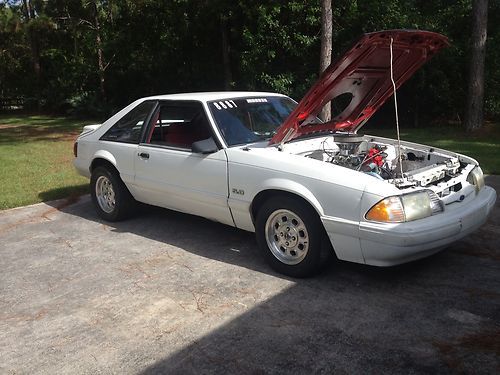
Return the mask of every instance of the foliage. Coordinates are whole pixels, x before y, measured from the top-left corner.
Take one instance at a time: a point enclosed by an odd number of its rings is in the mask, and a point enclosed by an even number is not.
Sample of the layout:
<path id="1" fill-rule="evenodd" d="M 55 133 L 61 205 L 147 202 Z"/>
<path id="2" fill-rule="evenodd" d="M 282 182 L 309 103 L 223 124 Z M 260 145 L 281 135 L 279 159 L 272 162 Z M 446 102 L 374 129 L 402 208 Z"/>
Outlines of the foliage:
<path id="1" fill-rule="evenodd" d="M 141 96 L 164 93 L 224 89 L 226 81 L 234 90 L 267 90 L 283 92 L 299 99 L 317 77 L 319 56 L 320 0 L 263 0 L 253 3 L 237 0 L 175 0 L 164 2 L 149 0 L 8 0 L 0 1 L 0 97 L 21 97 L 31 100 L 39 108 L 61 112 L 105 116 Z M 338 56 L 363 32 L 394 28 L 427 29 L 445 34 L 450 38 L 451 46 L 423 68 L 403 87 L 399 96 L 404 118 L 413 123 L 434 120 L 454 120 L 462 116 L 465 101 L 469 54 L 471 0 L 436 0 L 431 2 L 422 0 L 339 0 L 333 2 L 333 57 Z M 500 2 L 490 2 L 486 68 L 486 116 L 500 118 L 500 51 L 497 47 L 500 42 Z M 28 16 L 24 4 L 28 4 L 35 12 Z M 230 66 L 224 66 L 223 57 L 226 52 Z M 40 65 L 40 73 L 33 67 L 38 58 Z M 227 47 L 222 41 L 227 35 Z"/>

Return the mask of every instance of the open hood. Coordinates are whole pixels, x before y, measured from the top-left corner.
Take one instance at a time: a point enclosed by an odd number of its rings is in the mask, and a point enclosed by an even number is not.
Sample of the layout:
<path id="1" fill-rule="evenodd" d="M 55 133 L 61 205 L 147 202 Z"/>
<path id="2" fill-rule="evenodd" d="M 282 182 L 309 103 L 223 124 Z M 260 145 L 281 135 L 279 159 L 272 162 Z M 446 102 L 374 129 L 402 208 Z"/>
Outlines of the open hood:
<path id="1" fill-rule="evenodd" d="M 390 74 L 390 43 L 393 38 L 393 74 L 397 89 L 407 80 L 429 59 L 438 51 L 449 44 L 447 38 L 440 34 L 426 31 L 410 30 L 389 30 L 365 34 L 342 56 L 334 61 L 324 72 L 299 103 L 295 109 L 278 129 L 270 144 L 282 143 L 310 133 L 328 131 L 338 131 L 354 133 L 394 94 Z M 316 118 L 326 103 L 333 100 L 332 120 L 325 123 L 318 123 Z"/>

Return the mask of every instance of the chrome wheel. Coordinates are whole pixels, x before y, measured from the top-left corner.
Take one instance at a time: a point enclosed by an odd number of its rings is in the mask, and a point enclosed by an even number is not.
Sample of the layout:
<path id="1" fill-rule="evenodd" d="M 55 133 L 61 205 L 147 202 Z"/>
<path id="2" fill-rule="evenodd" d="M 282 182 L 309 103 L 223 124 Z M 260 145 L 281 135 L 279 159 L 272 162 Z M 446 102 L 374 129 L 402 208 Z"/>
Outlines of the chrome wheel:
<path id="1" fill-rule="evenodd" d="M 265 237 L 269 248 L 274 256 L 281 262 L 288 265 L 295 265 L 299 263 L 306 257 L 309 247 L 309 237 L 307 229 L 300 217 L 291 211 L 284 209 L 279 209 L 270 214 L 265 225 Z"/>
<path id="2" fill-rule="evenodd" d="M 108 177 L 102 175 L 98 177 L 95 186 L 95 190 L 97 201 L 100 207 L 104 212 L 109 213 L 113 212 L 115 208 L 115 194 L 112 183 Z"/>

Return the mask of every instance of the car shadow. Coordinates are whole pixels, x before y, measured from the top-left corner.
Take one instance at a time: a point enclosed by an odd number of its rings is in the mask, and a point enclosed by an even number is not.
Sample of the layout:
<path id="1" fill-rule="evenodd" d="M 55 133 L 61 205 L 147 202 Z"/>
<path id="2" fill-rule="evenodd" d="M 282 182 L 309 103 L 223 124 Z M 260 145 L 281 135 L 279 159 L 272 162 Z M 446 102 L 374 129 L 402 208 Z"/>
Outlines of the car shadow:
<path id="1" fill-rule="evenodd" d="M 168 244 L 203 257 L 223 262 L 239 265 L 256 271 L 290 279 L 271 270 L 264 260 L 259 251 L 254 234 L 200 217 L 158 207 L 142 204 L 138 205 L 137 212 L 128 220 L 110 223 L 105 221 L 98 217 L 88 195 L 80 196 L 73 194 L 69 198 L 45 203 L 63 212 L 102 224 L 114 232 L 121 233 L 132 233 L 142 237 Z M 469 241 L 460 241 L 451 245 L 449 249 L 426 258 L 397 266 L 389 267 L 377 267 L 341 261 L 334 262 L 323 270 L 323 274 L 335 276 L 352 274 L 361 274 L 370 279 L 382 282 L 401 281 L 412 275 L 416 275 L 438 266 L 447 264 L 450 252 L 497 258 L 495 240 L 488 231 L 484 232 L 480 231 L 466 238 L 475 238 L 481 249 L 469 250 Z M 486 184 L 500 190 L 500 176 L 491 175 L 485 177 Z M 490 221 L 500 222 L 500 209 L 494 209 L 491 215 Z M 50 196 L 52 192 L 43 192 L 39 196 Z M 497 200 L 496 207 L 500 204 Z"/>
<path id="2" fill-rule="evenodd" d="M 117 233 L 130 233 L 174 246 L 202 257 L 240 266 L 258 272 L 293 281 L 290 286 L 174 352 L 164 347 L 165 355 L 143 370 L 142 374 L 229 373 L 393 373 L 408 372 L 417 373 L 494 371 L 497 365 L 496 353 L 498 330 L 498 259 L 481 252 L 485 245 L 495 250 L 496 239 L 487 235 L 489 229 L 482 229 L 444 251 L 428 258 L 396 267 L 378 268 L 338 261 L 315 278 L 296 280 L 274 273 L 259 255 L 253 234 L 201 218 L 151 206 L 142 205 L 133 219 L 110 224 L 98 218 L 88 196 L 84 196 L 77 202 L 49 202 L 56 210 L 98 223 Z M 493 218 L 487 225 L 498 227 L 498 203 Z"/>
<path id="3" fill-rule="evenodd" d="M 98 223 L 115 233 L 130 233 L 179 248 L 191 253 L 205 258 L 237 265 L 256 271 L 292 280 L 297 280 L 277 273 L 270 268 L 261 255 L 257 245 L 254 233 L 245 231 L 200 217 L 145 204 L 139 204 L 137 210 L 132 217 L 126 220 L 117 222 L 108 222 L 100 218 L 95 211 L 89 196 L 73 196 L 59 201 L 45 202 L 56 210 Z M 373 280 L 386 281 L 397 280 L 426 269 L 442 257 L 442 252 L 429 257 L 406 264 L 390 267 L 376 267 L 336 260 L 330 264 L 322 271 L 322 275 L 346 275 L 350 273 L 362 274 Z"/>
<path id="4" fill-rule="evenodd" d="M 89 187 L 88 182 L 84 184 L 72 185 L 56 188 L 38 193 L 38 197 L 44 202 L 50 203 L 50 201 L 63 197 L 67 197 L 66 200 L 68 202 L 75 202 L 79 200 L 79 197 L 89 192 Z M 59 203 L 55 203 L 56 206 Z"/>

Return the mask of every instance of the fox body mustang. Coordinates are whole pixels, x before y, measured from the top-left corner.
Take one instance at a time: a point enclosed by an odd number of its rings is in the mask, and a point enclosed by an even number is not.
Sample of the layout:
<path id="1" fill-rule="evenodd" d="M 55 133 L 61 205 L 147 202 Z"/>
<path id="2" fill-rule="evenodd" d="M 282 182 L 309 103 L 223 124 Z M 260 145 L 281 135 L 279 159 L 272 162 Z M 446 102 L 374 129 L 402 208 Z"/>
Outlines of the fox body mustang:
<path id="1" fill-rule="evenodd" d="M 98 214 L 108 221 L 120 220 L 132 213 L 136 202 L 142 202 L 200 216 L 255 233 L 263 255 L 275 270 L 292 276 L 301 277 L 313 274 L 331 257 L 369 265 L 388 266 L 414 260 L 436 252 L 480 227 L 486 220 L 496 200 L 496 192 L 485 184 L 478 162 L 466 156 L 428 146 L 359 134 L 359 129 L 394 92 L 390 77 L 390 48 L 394 54 L 393 69 L 394 84 L 397 88 L 437 51 L 447 45 L 447 39 L 439 34 L 422 31 L 393 30 L 366 34 L 342 57 L 332 64 L 298 104 L 284 95 L 261 92 L 222 92 L 179 94 L 148 97 L 137 100 L 101 124 L 86 126 L 75 144 L 75 165 L 79 173 L 90 178 L 92 198 Z M 323 122 L 316 117 L 324 105 L 332 100 L 335 105 L 332 121 Z"/>

